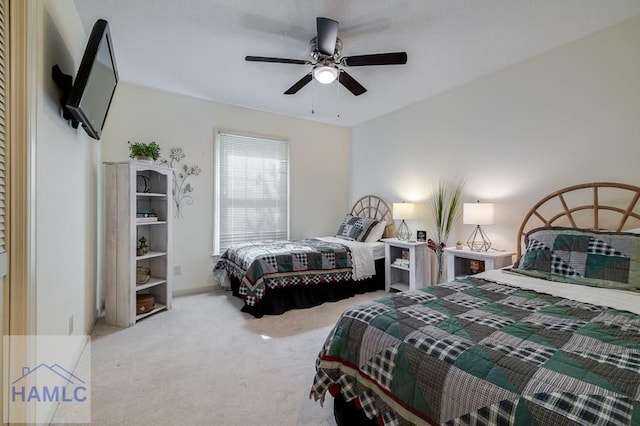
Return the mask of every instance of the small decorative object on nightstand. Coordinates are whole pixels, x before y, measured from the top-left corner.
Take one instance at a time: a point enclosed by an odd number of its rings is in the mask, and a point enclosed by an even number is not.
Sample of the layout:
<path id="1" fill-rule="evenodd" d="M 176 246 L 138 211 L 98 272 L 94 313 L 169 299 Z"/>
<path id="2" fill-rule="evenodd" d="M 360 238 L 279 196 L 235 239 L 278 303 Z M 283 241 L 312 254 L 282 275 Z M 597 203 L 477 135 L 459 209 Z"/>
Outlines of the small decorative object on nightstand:
<path id="1" fill-rule="evenodd" d="M 387 292 L 393 289 L 402 291 L 419 289 L 430 285 L 431 272 L 430 267 L 429 248 L 427 242 L 410 242 L 401 240 L 394 238 L 382 239 L 385 244 L 385 289 Z"/>
<path id="2" fill-rule="evenodd" d="M 443 250 L 447 253 L 447 261 L 448 281 L 452 281 L 457 277 L 465 276 L 489 270 L 502 268 L 512 264 L 514 252 L 490 251 L 483 252 L 473 251 L 467 248 L 459 249 L 452 247 L 448 247 Z"/>
<path id="3" fill-rule="evenodd" d="M 393 203 L 393 218 L 402 221 L 396 232 L 396 236 L 399 240 L 403 240 L 405 241 L 410 239 L 412 234 L 405 221 L 405 219 L 413 219 L 414 211 L 414 207 L 413 203 Z"/>

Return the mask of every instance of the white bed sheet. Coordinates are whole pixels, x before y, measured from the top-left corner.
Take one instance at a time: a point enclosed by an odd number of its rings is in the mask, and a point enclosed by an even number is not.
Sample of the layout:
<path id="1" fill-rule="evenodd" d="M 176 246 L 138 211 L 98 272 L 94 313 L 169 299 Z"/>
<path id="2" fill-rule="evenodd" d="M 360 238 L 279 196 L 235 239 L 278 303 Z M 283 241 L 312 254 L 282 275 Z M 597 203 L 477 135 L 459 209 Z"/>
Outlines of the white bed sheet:
<path id="1" fill-rule="evenodd" d="M 380 242 L 375 242 L 369 243 L 363 242 L 351 241 L 332 236 L 326 237 L 317 237 L 318 239 L 329 242 L 343 244 L 350 248 L 352 256 L 353 272 L 353 280 L 361 280 L 375 275 L 375 259 L 384 258 L 384 243 Z"/>
<path id="2" fill-rule="evenodd" d="M 374 260 L 384 259 L 385 255 L 385 245 L 382 241 L 370 242 L 361 242 L 349 241 L 344 239 L 331 236 L 324 237 L 318 237 L 318 239 L 322 239 L 326 241 L 336 242 L 341 243 L 353 243 L 352 245 L 371 248 L 373 252 L 373 256 Z"/>
<path id="3" fill-rule="evenodd" d="M 615 309 L 626 310 L 640 315 L 640 293 L 628 291 L 602 288 L 573 284 L 549 281 L 542 279 L 527 276 L 508 271 L 508 269 L 489 270 L 473 276 L 487 279 L 499 283 L 548 294 L 559 297 L 602 306 L 607 306 Z"/>
<path id="4" fill-rule="evenodd" d="M 365 243 L 364 244 L 372 245 L 373 251 L 373 256 L 375 260 L 384 259 L 385 255 L 385 245 L 383 242 L 377 241 L 379 242 Z"/>

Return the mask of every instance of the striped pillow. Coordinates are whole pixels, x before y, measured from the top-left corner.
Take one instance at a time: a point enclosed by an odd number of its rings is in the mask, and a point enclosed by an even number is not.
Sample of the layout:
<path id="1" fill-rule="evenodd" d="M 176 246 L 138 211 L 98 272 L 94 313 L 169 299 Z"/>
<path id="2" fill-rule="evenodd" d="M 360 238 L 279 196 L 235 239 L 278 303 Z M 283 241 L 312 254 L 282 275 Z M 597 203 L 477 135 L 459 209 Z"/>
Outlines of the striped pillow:
<path id="1" fill-rule="evenodd" d="M 350 214 L 347 214 L 340 226 L 335 236 L 347 240 L 364 242 L 373 228 L 379 221 L 363 217 L 354 216 Z"/>

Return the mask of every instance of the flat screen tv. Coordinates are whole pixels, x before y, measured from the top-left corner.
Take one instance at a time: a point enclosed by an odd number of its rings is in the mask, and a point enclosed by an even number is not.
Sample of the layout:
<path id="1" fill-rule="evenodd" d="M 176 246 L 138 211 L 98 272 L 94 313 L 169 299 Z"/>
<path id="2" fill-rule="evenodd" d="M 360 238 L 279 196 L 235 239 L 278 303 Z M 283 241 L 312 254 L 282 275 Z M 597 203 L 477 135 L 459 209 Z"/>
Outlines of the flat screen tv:
<path id="1" fill-rule="evenodd" d="M 99 140 L 119 78 L 117 70 L 112 40 L 107 20 L 99 19 L 94 25 L 86 46 L 81 62 L 66 103 L 66 108 L 92 138 Z"/>

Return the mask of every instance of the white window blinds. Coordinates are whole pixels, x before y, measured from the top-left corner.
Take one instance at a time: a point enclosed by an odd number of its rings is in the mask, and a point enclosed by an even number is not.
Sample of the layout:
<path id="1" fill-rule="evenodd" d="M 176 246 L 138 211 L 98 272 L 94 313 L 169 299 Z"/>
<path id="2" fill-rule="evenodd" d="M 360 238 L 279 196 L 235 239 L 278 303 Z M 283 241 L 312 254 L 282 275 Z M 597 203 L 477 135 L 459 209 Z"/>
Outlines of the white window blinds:
<path id="1" fill-rule="evenodd" d="M 233 245 L 246 242 L 266 240 L 289 239 L 289 174 L 288 143 L 284 141 L 220 132 L 217 139 L 216 172 L 216 231 L 214 237 L 214 254 L 220 254 Z"/>

